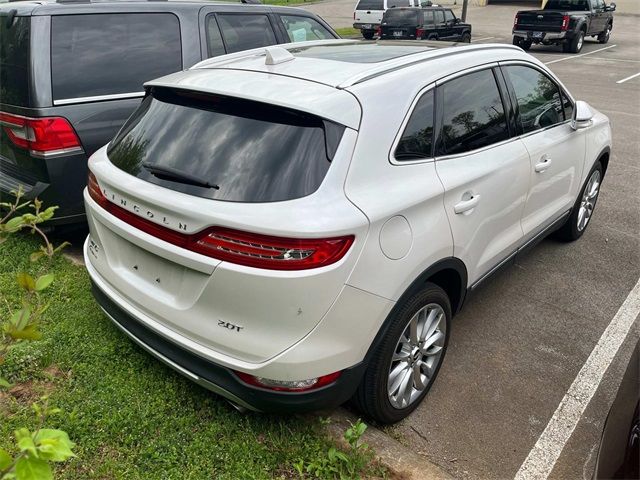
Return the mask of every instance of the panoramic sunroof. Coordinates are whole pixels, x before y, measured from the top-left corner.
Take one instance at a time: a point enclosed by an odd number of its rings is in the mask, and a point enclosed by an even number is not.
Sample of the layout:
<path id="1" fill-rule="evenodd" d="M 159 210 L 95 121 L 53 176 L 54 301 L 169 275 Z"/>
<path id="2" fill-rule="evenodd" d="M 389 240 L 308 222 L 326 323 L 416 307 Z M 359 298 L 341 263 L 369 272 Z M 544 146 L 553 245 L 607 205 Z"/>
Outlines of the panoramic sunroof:
<path id="1" fill-rule="evenodd" d="M 293 55 L 300 57 L 306 57 L 338 61 L 353 63 L 373 63 L 382 62 L 417 53 L 428 51 L 433 49 L 432 47 L 400 45 L 384 45 L 376 43 L 358 43 L 354 44 L 328 45 L 320 45 L 288 49 Z"/>

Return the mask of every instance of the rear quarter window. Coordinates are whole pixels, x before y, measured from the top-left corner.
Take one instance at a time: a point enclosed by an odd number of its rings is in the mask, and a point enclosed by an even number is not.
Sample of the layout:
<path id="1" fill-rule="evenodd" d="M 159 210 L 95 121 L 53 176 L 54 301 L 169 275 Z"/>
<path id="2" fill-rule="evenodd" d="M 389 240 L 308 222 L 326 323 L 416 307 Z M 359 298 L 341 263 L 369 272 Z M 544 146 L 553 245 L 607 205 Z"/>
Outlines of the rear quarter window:
<path id="1" fill-rule="evenodd" d="M 306 196 L 317 190 L 328 171 L 332 157 L 342 137 L 344 127 L 309 114 L 242 99 L 163 89 L 154 89 L 128 121 L 109 146 L 107 154 L 113 164 L 128 173 L 149 182 L 180 192 L 211 199 L 240 202 L 269 202 L 289 200 Z M 188 179 L 198 179 L 199 185 Z M 211 186 L 202 186 L 203 182 Z"/>
<path id="2" fill-rule="evenodd" d="M 53 100 L 68 99 L 126 93 L 142 92 L 144 82 L 182 69 L 182 54 L 179 19 L 172 13 L 61 15 L 52 17 L 51 59 Z"/>
<path id="3" fill-rule="evenodd" d="M 30 97 L 29 92 L 30 29 L 30 17 L 15 17 L 10 24 L 7 17 L 0 17 L 0 103 L 18 106 L 29 106 Z"/>

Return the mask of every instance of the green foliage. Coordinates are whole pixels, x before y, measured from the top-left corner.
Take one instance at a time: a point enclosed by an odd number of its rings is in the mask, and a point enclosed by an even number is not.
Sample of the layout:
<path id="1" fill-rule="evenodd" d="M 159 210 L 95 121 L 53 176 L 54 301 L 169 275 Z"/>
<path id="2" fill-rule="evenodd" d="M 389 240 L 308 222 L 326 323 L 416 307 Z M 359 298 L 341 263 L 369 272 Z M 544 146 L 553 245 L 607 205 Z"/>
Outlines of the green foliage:
<path id="1" fill-rule="evenodd" d="M 331 446 L 325 455 L 305 465 L 302 459 L 292 465 L 301 478 L 330 478 L 344 480 L 358 479 L 367 474 L 373 469 L 373 454 L 366 443 L 361 443 L 360 439 L 368 427 L 359 418 L 356 423 L 351 425 L 344 433 L 344 437 L 349 447 L 346 453 Z M 383 471 L 375 473 L 385 475 Z"/>
<path id="2" fill-rule="evenodd" d="M 53 473 L 49 462 L 63 462 L 74 456 L 72 449 L 76 446 L 64 431 L 55 429 L 41 428 L 48 416 L 60 413 L 59 409 L 36 403 L 31 407 L 39 420 L 39 427 L 33 432 L 24 427 L 18 428 L 14 433 L 17 453 L 14 458 L 6 451 L 0 448 L 0 480 L 14 479 L 19 480 L 48 480 L 53 479 Z M 46 402 L 47 396 L 41 399 Z"/>
<path id="3" fill-rule="evenodd" d="M 51 286 L 55 278 L 53 273 L 42 271 L 49 268 L 54 255 L 62 249 L 64 245 L 54 248 L 44 232 L 38 225 L 53 217 L 56 207 L 52 207 L 42 210 L 41 202 L 37 199 L 32 202 L 21 203 L 22 190 L 18 190 L 14 203 L 1 203 L 0 208 L 8 212 L 0 220 L 0 243 L 4 242 L 8 236 L 24 229 L 40 236 L 44 243 L 37 252 L 30 254 L 30 260 L 34 263 L 44 257 L 48 258 L 48 262 L 35 277 L 24 271 L 18 272 L 16 276 L 17 290 L 22 291 L 20 302 L 21 307 L 8 314 L 8 318 L 0 321 L 0 366 L 4 363 L 7 353 L 15 344 L 25 341 L 33 341 L 41 339 L 42 335 L 38 328 L 43 314 L 49 308 L 42 297 L 42 293 Z M 59 409 L 44 407 L 34 403 L 33 410 L 40 422 L 38 428 L 32 432 L 23 426 L 14 431 L 17 453 L 13 456 L 5 450 L 0 449 L 0 480 L 46 480 L 54 478 L 49 462 L 63 462 L 73 456 L 72 448 L 75 446 L 65 431 L 43 428 L 43 424 L 48 416 L 59 412 Z M 12 385 L 0 375 L 0 389 L 8 389 Z M 33 208 L 33 213 L 18 213 L 25 208 Z"/>

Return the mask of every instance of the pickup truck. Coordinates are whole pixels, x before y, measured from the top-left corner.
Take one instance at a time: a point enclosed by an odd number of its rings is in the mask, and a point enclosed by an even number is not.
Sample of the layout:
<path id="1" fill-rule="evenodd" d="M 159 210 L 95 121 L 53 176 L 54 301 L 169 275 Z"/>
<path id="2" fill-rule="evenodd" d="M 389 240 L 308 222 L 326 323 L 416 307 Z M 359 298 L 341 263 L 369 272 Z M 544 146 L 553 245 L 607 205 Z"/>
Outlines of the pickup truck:
<path id="1" fill-rule="evenodd" d="M 601 43 L 608 43 L 613 25 L 613 12 L 616 8 L 615 2 L 606 6 L 604 0 L 548 0 L 542 10 L 519 11 L 515 17 L 513 29 L 513 44 L 527 51 L 532 44 L 555 45 L 562 45 L 563 52 L 579 53 L 583 46 L 585 37 L 589 36 L 594 37 Z"/>

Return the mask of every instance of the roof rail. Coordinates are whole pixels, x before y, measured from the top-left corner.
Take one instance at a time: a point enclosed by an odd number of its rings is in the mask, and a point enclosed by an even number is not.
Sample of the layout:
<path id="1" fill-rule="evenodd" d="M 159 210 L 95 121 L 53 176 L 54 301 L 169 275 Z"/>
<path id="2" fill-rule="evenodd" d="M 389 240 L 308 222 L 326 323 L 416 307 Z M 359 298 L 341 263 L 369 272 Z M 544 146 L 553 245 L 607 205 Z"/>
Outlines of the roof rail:
<path id="1" fill-rule="evenodd" d="M 341 83 L 337 88 L 343 89 L 401 69 L 409 67 L 437 58 L 460 54 L 467 53 L 471 50 L 476 51 L 499 49 L 504 49 L 521 51 L 520 47 L 506 44 L 483 44 L 473 45 L 456 43 L 443 49 L 440 48 L 401 57 L 385 62 L 359 74 Z"/>

